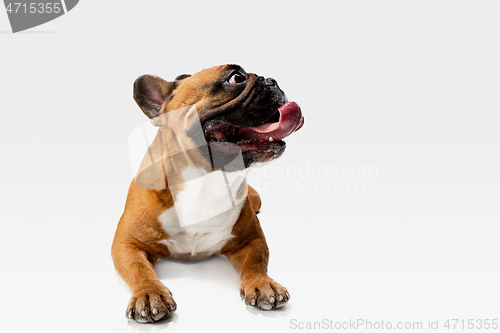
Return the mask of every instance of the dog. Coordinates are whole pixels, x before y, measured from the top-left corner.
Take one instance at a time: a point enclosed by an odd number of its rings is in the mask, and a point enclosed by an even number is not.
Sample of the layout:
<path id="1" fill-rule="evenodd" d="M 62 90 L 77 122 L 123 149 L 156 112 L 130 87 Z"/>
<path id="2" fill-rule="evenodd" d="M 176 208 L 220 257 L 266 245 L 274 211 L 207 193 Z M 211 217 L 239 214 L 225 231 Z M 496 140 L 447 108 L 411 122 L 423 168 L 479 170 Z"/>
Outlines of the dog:
<path id="1" fill-rule="evenodd" d="M 269 252 L 265 237 L 257 217 L 261 204 L 260 196 L 246 181 L 246 171 L 282 156 L 287 144 L 281 140 L 302 127 L 304 120 L 299 106 L 294 102 L 289 102 L 275 80 L 246 72 L 239 65 L 222 65 L 202 70 L 194 75 L 182 74 L 172 82 L 153 75 L 143 75 L 134 82 L 134 100 L 159 131 L 149 147 L 137 174 L 130 184 L 124 212 L 118 224 L 112 246 L 112 256 L 115 269 L 131 289 L 132 296 L 126 310 L 126 318 L 142 323 L 152 323 L 167 317 L 177 309 L 172 293 L 157 277 L 153 266 L 158 259 L 167 257 L 185 260 L 202 260 L 214 255 L 225 255 L 241 275 L 240 295 L 247 305 L 263 310 L 270 310 L 282 307 L 290 298 L 289 291 L 267 275 Z"/>

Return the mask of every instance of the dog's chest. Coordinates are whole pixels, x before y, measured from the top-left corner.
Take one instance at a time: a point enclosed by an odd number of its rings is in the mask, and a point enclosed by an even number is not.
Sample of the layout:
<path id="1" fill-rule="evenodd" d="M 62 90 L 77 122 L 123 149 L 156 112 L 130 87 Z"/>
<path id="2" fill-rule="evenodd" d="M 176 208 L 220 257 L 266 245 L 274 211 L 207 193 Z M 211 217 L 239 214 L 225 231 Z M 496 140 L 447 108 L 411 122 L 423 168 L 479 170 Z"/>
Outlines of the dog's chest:
<path id="1" fill-rule="evenodd" d="M 202 259 L 219 253 L 228 240 L 234 237 L 231 233 L 233 227 L 238 219 L 246 197 L 246 182 L 244 177 L 227 176 L 223 177 L 222 173 L 214 172 L 184 183 L 181 190 L 176 193 L 173 206 L 162 213 L 158 218 L 162 227 L 169 236 L 160 242 L 167 245 L 172 257 L 183 259 Z M 191 169 L 183 173 L 185 179 Z"/>
<path id="2" fill-rule="evenodd" d="M 179 219 L 176 212 L 175 207 L 168 209 L 157 218 L 168 235 L 167 239 L 160 241 L 160 243 L 167 245 L 171 256 L 175 258 L 191 260 L 196 259 L 203 259 L 219 253 L 228 240 L 234 237 L 231 232 L 233 227 L 237 220 L 243 206 L 243 202 L 231 209 L 217 216 L 211 218 L 202 222 L 182 227 L 180 226 Z"/>
<path id="3" fill-rule="evenodd" d="M 218 216 L 231 210 L 244 200 L 247 194 L 246 177 L 245 171 L 228 173 L 220 171 L 207 172 L 202 169 L 188 168 L 182 172 L 183 182 L 169 186 L 170 191 L 172 195 L 177 216 L 181 227 L 197 224 L 206 225 L 206 223 L 199 223 L 207 221 L 212 225 L 214 223 L 213 218 Z M 224 223 L 217 221 L 219 225 Z"/>

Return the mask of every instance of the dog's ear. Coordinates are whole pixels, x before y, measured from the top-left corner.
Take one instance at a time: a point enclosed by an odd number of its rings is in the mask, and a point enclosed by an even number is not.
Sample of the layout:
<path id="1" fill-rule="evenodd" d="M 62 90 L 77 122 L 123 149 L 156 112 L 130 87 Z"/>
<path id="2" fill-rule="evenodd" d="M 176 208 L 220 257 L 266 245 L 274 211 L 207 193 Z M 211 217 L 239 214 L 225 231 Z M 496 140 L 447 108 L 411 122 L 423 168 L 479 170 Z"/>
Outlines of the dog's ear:
<path id="1" fill-rule="evenodd" d="M 182 75 L 178 75 L 175 79 L 175 81 L 179 81 L 189 77 L 192 75 L 189 74 L 180 74 Z"/>
<path id="2" fill-rule="evenodd" d="M 169 82 L 157 76 L 149 75 L 141 75 L 134 83 L 134 89 L 133 96 L 135 101 L 146 115 L 150 118 L 154 118 L 159 116 L 163 103 L 169 98 L 176 86 L 176 82 Z"/>

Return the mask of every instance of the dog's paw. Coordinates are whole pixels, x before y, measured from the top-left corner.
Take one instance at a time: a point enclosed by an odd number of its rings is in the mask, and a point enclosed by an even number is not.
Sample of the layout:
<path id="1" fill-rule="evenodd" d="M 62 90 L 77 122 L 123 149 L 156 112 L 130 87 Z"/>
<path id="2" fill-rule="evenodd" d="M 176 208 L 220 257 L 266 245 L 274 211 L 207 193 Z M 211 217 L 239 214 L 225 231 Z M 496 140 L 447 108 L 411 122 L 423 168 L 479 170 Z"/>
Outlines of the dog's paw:
<path id="1" fill-rule="evenodd" d="M 279 308 L 286 304 L 290 298 L 290 296 L 286 288 L 285 288 L 268 277 L 265 278 L 259 278 L 243 282 L 240 289 L 240 295 L 245 301 L 246 305 L 255 307 L 261 310 L 271 310 Z"/>
<path id="2" fill-rule="evenodd" d="M 126 317 L 130 320 L 134 320 L 140 323 L 152 323 L 158 321 L 167 317 L 176 310 L 177 306 L 169 289 L 165 287 L 161 288 L 151 288 L 135 293 L 130 300 L 126 312 Z"/>

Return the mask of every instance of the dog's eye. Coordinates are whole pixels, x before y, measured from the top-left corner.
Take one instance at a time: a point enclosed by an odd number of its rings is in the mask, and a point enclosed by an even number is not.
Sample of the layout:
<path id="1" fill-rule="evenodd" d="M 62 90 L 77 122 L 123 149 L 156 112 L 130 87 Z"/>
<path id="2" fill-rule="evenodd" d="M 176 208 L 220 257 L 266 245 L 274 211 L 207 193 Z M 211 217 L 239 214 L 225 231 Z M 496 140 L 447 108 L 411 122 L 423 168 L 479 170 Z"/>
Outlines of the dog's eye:
<path id="1" fill-rule="evenodd" d="M 236 84 L 245 82 L 246 81 L 246 77 L 239 73 L 235 73 L 229 78 L 228 82 L 232 84 Z"/>

